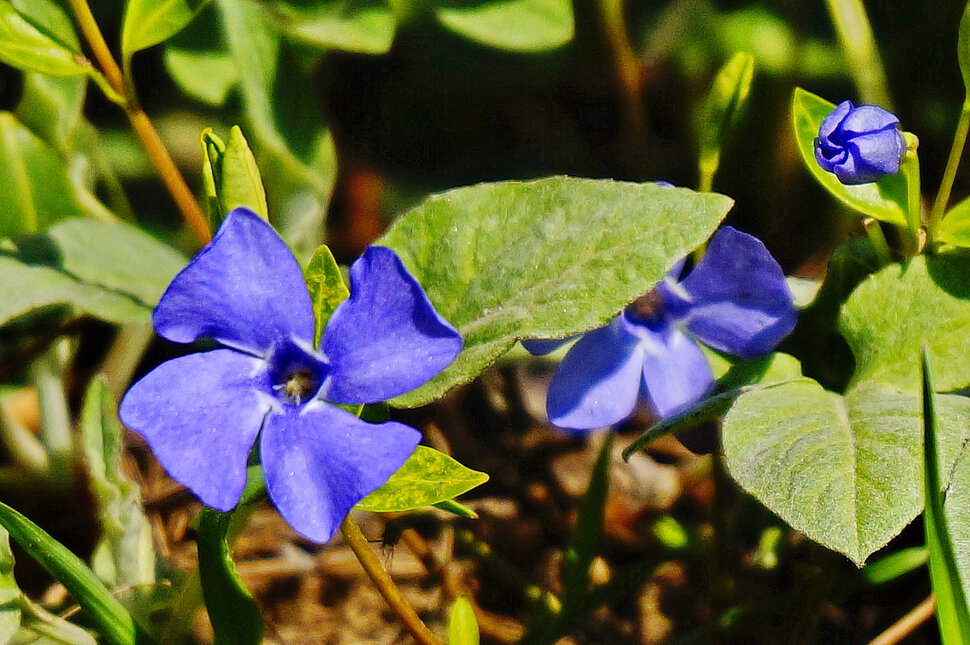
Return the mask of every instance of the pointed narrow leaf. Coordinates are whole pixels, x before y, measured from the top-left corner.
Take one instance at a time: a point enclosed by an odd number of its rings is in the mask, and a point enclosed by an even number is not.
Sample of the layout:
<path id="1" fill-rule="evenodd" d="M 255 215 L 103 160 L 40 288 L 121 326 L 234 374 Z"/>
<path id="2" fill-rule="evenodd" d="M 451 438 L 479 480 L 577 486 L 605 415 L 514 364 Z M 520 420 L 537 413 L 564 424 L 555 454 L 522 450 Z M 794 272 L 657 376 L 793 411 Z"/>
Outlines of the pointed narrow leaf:
<path id="1" fill-rule="evenodd" d="M 219 199 L 225 214 L 238 207 L 246 207 L 268 220 L 268 208 L 261 176 L 252 152 L 239 126 L 232 126 L 220 164 Z"/>
<path id="2" fill-rule="evenodd" d="M 310 295 L 315 317 L 315 323 L 314 346 L 318 346 L 324 329 L 329 318 L 338 305 L 349 297 L 349 291 L 344 281 L 340 268 L 328 247 L 324 245 L 317 249 L 308 264 L 305 273 L 305 277 Z"/>
<path id="3" fill-rule="evenodd" d="M 922 395 L 922 414 L 924 434 L 923 469 L 924 496 L 925 500 L 924 521 L 929 559 L 930 578 L 936 603 L 936 614 L 943 645 L 970 645 L 970 612 L 964 590 L 944 509 L 944 488 L 947 483 L 941 480 L 943 471 L 939 460 L 937 420 L 929 354 L 924 345 L 921 353 Z"/>
<path id="4" fill-rule="evenodd" d="M 651 289 L 677 261 L 708 238 L 733 203 L 728 197 L 644 184 L 563 177 L 552 177 L 534 181 L 485 183 L 452 190 L 429 198 L 426 202 L 400 217 L 378 243 L 394 248 L 428 294 L 436 309 L 462 333 L 465 347 L 454 363 L 427 384 L 390 402 L 395 406 L 412 407 L 429 403 L 457 385 L 468 382 L 522 338 L 562 338 L 603 325 L 632 300 Z"/>
<path id="5" fill-rule="evenodd" d="M 205 128 L 200 135 L 200 143 L 203 157 L 202 172 L 203 187 L 207 203 L 210 227 L 214 230 L 218 230 L 226 213 L 224 212 L 219 200 L 219 185 L 221 178 L 221 170 L 222 160 L 225 153 L 226 146 L 222 139 L 210 128 Z"/>
<path id="6" fill-rule="evenodd" d="M 445 27 L 461 36 L 495 48 L 521 52 L 537 52 L 557 48 L 572 40 L 575 29 L 572 4 L 566 0 L 436 0 L 434 3 L 438 19 Z"/>
<path id="7" fill-rule="evenodd" d="M 0 523 L 26 552 L 66 588 L 76 602 L 82 607 L 88 620 L 94 625 L 105 640 L 113 645 L 141 645 L 148 642 L 138 631 L 132 617 L 85 564 L 65 547 L 28 519 L 7 505 L 0 503 Z"/>
<path id="8" fill-rule="evenodd" d="M 464 596 L 460 596 L 454 602 L 451 609 L 448 632 L 448 645 L 479 645 L 480 639 L 479 631 L 473 608 L 469 600 Z"/>
<path id="9" fill-rule="evenodd" d="M 151 528 L 142 508 L 139 488 L 122 472 L 121 461 L 123 452 L 122 429 L 116 412 L 117 406 L 111 395 L 104 377 L 100 375 L 93 378 L 86 393 L 81 413 L 81 439 L 89 478 L 98 510 L 101 537 L 92 556 L 92 569 L 111 587 L 149 585 L 155 582 L 156 559 Z"/>
<path id="10" fill-rule="evenodd" d="M 128 0 L 122 26 L 122 57 L 127 62 L 133 54 L 164 41 L 176 34 L 188 24 L 209 0 Z"/>
<path id="11" fill-rule="evenodd" d="M 216 645 L 258 645 L 262 642 L 263 622 L 258 605 L 238 577 L 226 537 L 232 515 L 206 507 L 200 513 L 198 527 L 198 551 L 200 580 L 207 610 L 215 635 Z"/>
<path id="12" fill-rule="evenodd" d="M 0 6 L 0 61 L 21 70 L 38 72 L 56 76 L 85 75 L 94 72 L 89 62 L 77 51 L 70 48 L 49 34 L 45 33 L 20 13 L 7 1 L 1 1 Z"/>
<path id="13" fill-rule="evenodd" d="M 700 114 L 700 124 L 701 130 L 699 163 L 702 176 L 706 173 L 713 175 L 719 164 L 720 153 L 727 131 L 737 120 L 749 94 L 754 74 L 754 56 L 745 52 L 737 52 L 718 72 Z"/>
<path id="14" fill-rule="evenodd" d="M 968 98 L 970 96 L 970 3 L 966 3 L 959 26 L 957 53 L 958 62 Z"/>
<path id="15" fill-rule="evenodd" d="M 378 512 L 403 511 L 436 504 L 456 497 L 488 481 L 487 474 L 467 468 L 449 456 L 431 448 L 419 445 L 415 452 L 398 471 L 391 476 L 386 483 L 359 502 L 355 509 Z"/>
<path id="16" fill-rule="evenodd" d="M 814 152 L 814 141 L 818 134 L 822 121 L 837 106 L 801 88 L 795 88 L 792 100 L 792 119 L 797 147 L 808 170 L 829 193 L 844 204 L 862 215 L 902 227 L 907 227 L 906 209 L 907 189 L 902 173 L 885 176 L 877 182 L 858 185 L 842 185 L 835 175 L 824 170 L 817 163 Z"/>

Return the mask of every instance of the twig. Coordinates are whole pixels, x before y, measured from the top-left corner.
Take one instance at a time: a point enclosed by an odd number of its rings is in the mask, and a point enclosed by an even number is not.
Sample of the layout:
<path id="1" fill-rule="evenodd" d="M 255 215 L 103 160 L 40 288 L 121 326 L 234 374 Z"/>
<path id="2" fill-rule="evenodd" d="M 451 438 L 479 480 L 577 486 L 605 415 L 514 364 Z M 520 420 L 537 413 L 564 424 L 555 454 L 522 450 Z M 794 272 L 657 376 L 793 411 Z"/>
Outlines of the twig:
<path id="1" fill-rule="evenodd" d="M 935 598 L 931 595 L 870 642 L 869 645 L 894 645 L 900 642 L 933 616 L 935 611 Z"/>
<path id="2" fill-rule="evenodd" d="M 401 593 L 386 570 L 382 567 L 377 557 L 355 521 L 348 515 L 341 526 L 341 533 L 368 575 L 391 609 L 419 645 L 440 645 L 438 640 L 423 622 Z"/>
<path id="3" fill-rule="evenodd" d="M 207 219 L 153 124 L 138 102 L 133 90 L 113 56 L 95 19 L 86 0 L 69 0 L 70 6 L 82 33 L 110 87 L 119 97 L 133 130 L 150 157 L 162 181 L 173 198 L 185 221 L 199 241 L 204 245 L 212 238 Z"/>

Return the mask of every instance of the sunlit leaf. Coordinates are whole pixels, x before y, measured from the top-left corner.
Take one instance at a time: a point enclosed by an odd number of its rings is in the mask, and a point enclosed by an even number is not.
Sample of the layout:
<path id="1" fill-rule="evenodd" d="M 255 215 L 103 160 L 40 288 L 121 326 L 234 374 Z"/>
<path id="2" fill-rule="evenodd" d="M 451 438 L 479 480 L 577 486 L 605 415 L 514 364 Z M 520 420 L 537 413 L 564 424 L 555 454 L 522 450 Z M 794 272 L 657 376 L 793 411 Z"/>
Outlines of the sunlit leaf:
<path id="1" fill-rule="evenodd" d="M 40 28 L 20 12 L 8 0 L 1 0 L 0 5 L 0 61 L 24 71 L 33 71 L 56 76 L 87 75 L 93 71 L 91 65 L 76 49 L 57 39 L 52 31 Z"/>
<path id="2" fill-rule="evenodd" d="M 188 24 L 209 0 L 128 0 L 123 20 L 121 41 L 123 59 L 127 61 L 135 53 L 164 41 L 176 34 Z"/>
<path id="3" fill-rule="evenodd" d="M 355 508 L 362 510 L 379 512 L 404 511 L 435 504 L 458 496 L 488 481 L 488 474 L 469 469 L 447 455 L 428 447 L 418 446 L 415 452 L 398 471 L 393 474 L 385 484 L 361 500 Z"/>
<path id="4" fill-rule="evenodd" d="M 465 348 L 453 364 L 425 386 L 392 400 L 393 405 L 411 407 L 428 403 L 455 386 L 469 381 L 522 338 L 563 338 L 605 324 L 627 304 L 657 284 L 673 265 L 709 237 L 733 203 L 727 197 L 647 184 L 553 177 L 529 182 L 501 182 L 464 187 L 436 195 L 398 219 L 378 243 L 394 248 L 422 285 L 438 311 L 462 332 Z"/>
<path id="5" fill-rule="evenodd" d="M 440 23 L 459 35 L 492 47 L 521 52 L 537 52 L 556 48 L 568 43 L 574 36 L 574 24 L 572 4 L 566 0 L 435 0 L 434 4 Z"/>
<path id="6" fill-rule="evenodd" d="M 472 606 L 468 599 L 463 595 L 456 599 L 451 608 L 448 631 L 448 645 L 479 645 L 480 639 L 478 626 Z"/>
<path id="7" fill-rule="evenodd" d="M 309 291 L 314 312 L 315 323 L 314 346 L 318 345 L 324 329 L 329 318 L 338 305 L 349 297 L 350 293 L 344 281 L 340 268 L 328 247 L 324 245 L 317 249 L 306 268 L 305 277 Z"/>
<path id="8" fill-rule="evenodd" d="M 841 395 L 827 391 L 809 378 L 768 388 L 756 389 L 741 395 L 724 418 L 721 440 L 730 474 L 744 488 L 795 529 L 860 564 L 902 530 L 922 509 L 922 420 L 918 393 L 903 393 L 877 383 L 866 382 Z M 970 433 L 970 399 L 950 394 L 937 397 L 940 434 L 939 458 L 944 469 L 950 469 Z"/>
<path id="9" fill-rule="evenodd" d="M 273 4 L 277 11 L 276 16 L 282 30 L 289 37 L 317 47 L 372 54 L 382 54 L 389 50 L 395 34 L 395 18 L 390 4 L 384 0 L 327 0 L 323 1 L 293 0 L 278 1 Z"/>

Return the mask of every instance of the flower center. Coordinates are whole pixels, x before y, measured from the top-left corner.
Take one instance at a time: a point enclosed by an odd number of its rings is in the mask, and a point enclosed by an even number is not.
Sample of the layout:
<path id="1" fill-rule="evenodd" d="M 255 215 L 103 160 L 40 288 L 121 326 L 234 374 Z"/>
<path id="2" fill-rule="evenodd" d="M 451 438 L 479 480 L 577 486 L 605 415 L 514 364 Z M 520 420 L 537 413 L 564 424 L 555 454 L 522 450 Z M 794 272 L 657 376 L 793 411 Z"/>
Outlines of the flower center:
<path id="1" fill-rule="evenodd" d="M 328 367 L 324 357 L 294 341 L 287 339 L 274 347 L 267 365 L 269 379 L 273 396 L 282 403 L 292 406 L 301 406 L 315 397 L 320 390 L 328 373 Z"/>
<path id="2" fill-rule="evenodd" d="M 647 324 L 658 321 L 662 315 L 664 308 L 664 300 L 659 290 L 654 289 L 635 300 L 627 307 L 626 312 L 629 318 L 636 322 Z"/>

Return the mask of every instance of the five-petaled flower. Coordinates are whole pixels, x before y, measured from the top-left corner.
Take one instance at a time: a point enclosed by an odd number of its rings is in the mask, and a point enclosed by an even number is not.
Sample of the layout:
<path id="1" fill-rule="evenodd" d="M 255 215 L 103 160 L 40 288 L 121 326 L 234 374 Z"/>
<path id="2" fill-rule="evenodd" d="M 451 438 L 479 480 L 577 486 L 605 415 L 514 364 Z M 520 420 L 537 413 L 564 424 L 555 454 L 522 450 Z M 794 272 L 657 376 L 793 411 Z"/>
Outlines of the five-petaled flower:
<path id="1" fill-rule="evenodd" d="M 725 353 L 747 359 L 771 352 L 793 329 L 797 315 L 782 270 L 759 239 L 725 226 L 712 237 L 705 255 L 683 281 L 675 281 L 684 263 L 679 263 L 656 288 L 630 305 L 606 326 L 587 332 L 571 347 L 553 377 L 547 397 L 547 411 L 551 423 L 568 430 L 585 430 L 614 425 L 632 415 L 643 395 L 660 418 L 674 415 L 702 398 L 714 382 L 710 364 L 695 339 Z M 551 352 L 553 341 L 525 341 L 526 347 L 534 353 Z"/>
<path id="2" fill-rule="evenodd" d="M 154 312 L 153 324 L 160 336 L 184 344 L 208 337 L 223 347 L 167 361 L 132 386 L 121 403 L 120 414 L 124 423 L 145 437 L 165 469 L 209 506 L 226 512 L 238 503 L 245 484 L 247 460 L 256 437 L 269 496 L 287 522 L 302 535 L 317 542 L 328 541 L 353 505 L 386 481 L 414 451 L 420 439 L 419 431 L 397 422 L 371 424 L 332 404 L 362 404 L 379 402 L 419 387 L 453 361 L 463 344 L 458 332 L 436 312 L 422 289 L 391 248 L 372 246 L 350 267 L 351 297 L 336 308 L 325 329 L 318 349 L 312 346 L 315 317 L 299 263 L 269 224 L 242 207 L 230 212 L 214 239 L 174 278 Z"/>
<path id="3" fill-rule="evenodd" d="M 906 142 L 900 130 L 899 121 L 895 115 L 877 106 L 863 105 L 857 107 L 847 100 L 837 106 L 822 122 L 814 146 L 816 159 L 821 168 L 836 175 L 842 184 L 853 185 L 873 182 L 888 174 L 896 174 L 906 149 Z"/>

